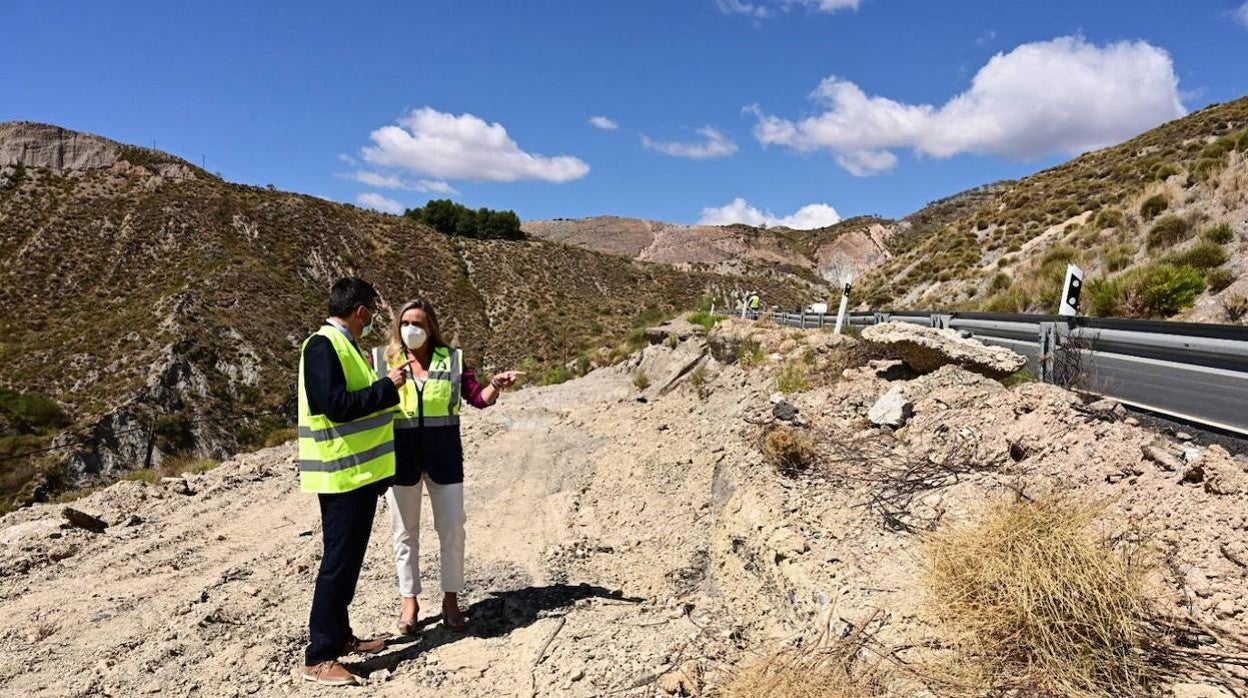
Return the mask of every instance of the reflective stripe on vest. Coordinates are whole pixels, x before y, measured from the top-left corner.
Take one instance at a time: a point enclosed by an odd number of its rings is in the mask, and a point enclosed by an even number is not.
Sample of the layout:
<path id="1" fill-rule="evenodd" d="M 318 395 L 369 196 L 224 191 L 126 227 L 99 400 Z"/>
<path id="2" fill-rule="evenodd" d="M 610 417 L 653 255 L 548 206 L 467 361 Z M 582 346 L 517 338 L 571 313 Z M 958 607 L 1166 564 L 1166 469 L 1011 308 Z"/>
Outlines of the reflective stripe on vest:
<path id="1" fill-rule="evenodd" d="M 301 352 L 298 387 L 299 413 L 298 440 L 301 489 L 306 492 L 327 493 L 347 492 L 395 475 L 395 466 L 393 432 L 394 409 L 390 408 L 347 422 L 335 422 L 322 414 L 311 414 L 304 378 L 304 366 Z M 315 335 L 325 337 L 331 342 L 343 371 L 348 392 L 369 388 L 377 379 L 377 373 L 347 336 L 337 328 L 326 324 Z"/>
<path id="2" fill-rule="evenodd" d="M 438 347 L 433 351 L 427 376 L 423 388 L 418 387 L 414 381 L 408 380 L 400 390 L 400 407 L 394 423 L 395 429 L 414 429 L 422 427 L 458 426 L 459 420 L 463 364 L 461 350 L 447 347 Z M 403 360 L 400 355 L 392 364 L 396 365 Z"/>

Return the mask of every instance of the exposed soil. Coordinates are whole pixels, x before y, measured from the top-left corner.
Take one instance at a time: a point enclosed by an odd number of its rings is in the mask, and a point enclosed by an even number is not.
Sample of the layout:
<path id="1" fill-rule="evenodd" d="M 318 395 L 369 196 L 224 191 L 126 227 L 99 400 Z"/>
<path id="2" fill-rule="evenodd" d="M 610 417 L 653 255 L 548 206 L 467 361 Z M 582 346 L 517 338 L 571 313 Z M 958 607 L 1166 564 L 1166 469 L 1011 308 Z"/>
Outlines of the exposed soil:
<path id="1" fill-rule="evenodd" d="M 651 346 L 628 362 L 561 385 L 508 393 L 497 407 L 468 415 L 465 426 L 469 547 L 465 604 L 476 630 L 464 636 L 441 626 L 435 593 L 423 597 L 421 640 L 396 640 L 381 655 L 349 658 L 371 681 L 363 688 L 327 689 L 298 682 L 307 612 L 321 545 L 316 498 L 298 493 L 293 444 L 241 456 L 207 473 L 157 485 L 125 481 L 70 504 L 111 524 L 102 534 L 63 525 L 62 505 L 37 505 L 0 518 L 0 669 L 5 695 L 215 696 L 307 694 L 481 696 L 662 695 L 682 682 L 661 676 L 684 666 L 685 690 L 713 691 L 730 667 L 766 648 L 815 636 L 830 622 L 835 633 L 871 624 L 875 646 L 905 661 L 919 659 L 914 648 L 942 633 L 925 621 L 920 541 L 924 530 L 975 513 L 988 497 L 1060 489 L 1105 502 L 1106 529 L 1151 540 L 1164 561 L 1155 581 L 1166 610 L 1203 629 L 1190 641 L 1208 650 L 1229 651 L 1244 639 L 1248 550 L 1248 478 L 1243 464 L 1219 449 L 1156 434 L 1111 412 L 1092 411 L 1071 393 L 1041 383 L 1012 387 L 950 366 L 911 381 L 888 381 L 874 367 L 851 368 L 788 398 L 796 418 L 771 402 L 777 366 L 838 351 L 823 333 L 769 329 L 734 320 L 716 334 L 729 340 L 756 334 L 765 359 L 749 369 L 714 361 L 701 338 Z M 399 609 L 386 518 L 380 507 L 352 615 L 360 635 L 391 631 Z M 779 414 L 798 424 L 820 451 L 816 465 L 795 476 L 783 476 L 766 462 L 758 444 Z M 870 425 L 866 411 L 894 384 L 913 400 L 913 417 L 897 431 Z M 437 592 L 436 537 L 425 515 L 422 555 L 426 589 Z M 898 487 L 897 468 L 922 462 L 931 478 Z M 1174 472 L 1143 456 L 1146 444 L 1171 455 Z"/>

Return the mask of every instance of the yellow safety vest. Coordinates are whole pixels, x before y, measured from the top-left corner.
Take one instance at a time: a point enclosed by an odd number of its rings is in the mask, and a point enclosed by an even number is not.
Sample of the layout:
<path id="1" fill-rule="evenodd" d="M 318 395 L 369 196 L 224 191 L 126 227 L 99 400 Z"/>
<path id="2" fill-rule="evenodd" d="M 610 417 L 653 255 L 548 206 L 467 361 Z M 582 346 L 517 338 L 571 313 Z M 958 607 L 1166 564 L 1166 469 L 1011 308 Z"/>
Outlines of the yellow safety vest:
<path id="1" fill-rule="evenodd" d="M 305 492 L 338 493 L 351 491 L 395 475 L 395 463 L 393 431 L 394 408 L 390 408 L 347 422 L 335 422 L 322 414 L 311 414 L 304 382 L 304 367 L 301 347 L 298 387 L 298 441 L 301 488 Z M 329 339 L 335 350 L 344 372 L 348 391 L 363 390 L 377 381 L 378 375 L 343 332 L 334 326 L 325 325 L 315 334 Z M 302 344 L 305 349 L 311 337 Z"/>
<path id="2" fill-rule="evenodd" d="M 400 403 L 394 424 L 395 429 L 413 429 L 423 427 L 451 426 L 459 424 L 463 367 L 462 352 L 458 349 L 442 346 L 434 349 L 431 359 L 427 378 L 423 388 L 418 387 L 415 382 L 409 378 L 400 389 Z M 391 368 L 402 364 L 405 358 L 401 353 L 390 364 Z"/>

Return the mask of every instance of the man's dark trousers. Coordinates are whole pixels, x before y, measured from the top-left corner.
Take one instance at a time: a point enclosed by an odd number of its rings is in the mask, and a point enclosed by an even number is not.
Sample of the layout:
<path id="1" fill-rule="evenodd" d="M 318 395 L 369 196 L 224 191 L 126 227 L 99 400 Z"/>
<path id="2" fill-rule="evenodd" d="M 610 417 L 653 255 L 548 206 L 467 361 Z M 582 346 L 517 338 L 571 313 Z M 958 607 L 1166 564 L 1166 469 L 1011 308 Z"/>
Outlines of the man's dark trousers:
<path id="1" fill-rule="evenodd" d="M 343 493 L 319 494 L 323 533 L 324 553 L 316 581 L 310 616 L 310 643 L 305 654 L 305 664 L 312 665 L 338 658 L 353 635 L 348 616 L 348 608 L 353 598 L 370 537 L 378 497 L 390 483 L 386 480 Z"/>

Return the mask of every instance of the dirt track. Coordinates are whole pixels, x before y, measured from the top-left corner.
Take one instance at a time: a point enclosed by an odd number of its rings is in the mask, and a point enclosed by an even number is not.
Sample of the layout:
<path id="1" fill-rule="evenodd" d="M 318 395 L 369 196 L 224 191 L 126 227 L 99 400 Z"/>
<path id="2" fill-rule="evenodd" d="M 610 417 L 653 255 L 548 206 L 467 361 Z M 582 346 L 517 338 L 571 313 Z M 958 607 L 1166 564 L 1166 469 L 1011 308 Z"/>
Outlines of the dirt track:
<path id="1" fill-rule="evenodd" d="M 450 632 L 437 622 L 436 539 L 426 510 L 422 540 L 424 634 L 419 642 L 400 642 L 359 665 L 373 680 L 363 691 L 380 695 L 529 695 L 589 695 L 646 683 L 683 654 L 693 655 L 689 639 L 701 633 L 679 605 L 702 571 L 689 568 L 706 549 L 711 464 L 704 458 L 691 468 L 690 458 L 706 449 L 676 417 L 694 407 L 694 397 L 671 395 L 663 409 L 637 402 L 629 373 L 604 370 L 573 384 L 507 395 L 499 407 L 469 416 L 465 427 L 469 542 L 467 610 L 478 626 L 471 637 Z M 322 690 L 292 682 L 291 671 L 299 662 L 311 589 L 319 554 L 319 521 L 314 497 L 298 493 L 291 445 L 245 455 L 189 482 L 190 495 L 177 493 L 179 486 L 123 483 L 75 504 L 116 524 L 102 534 L 56 529 L 59 507 L 43 506 L 7 518 L 10 562 L 0 586 L 0 610 L 12 620 L 2 638 L 4 695 L 108 694 L 223 695 Z M 398 603 L 383 502 L 351 618 L 359 634 L 389 631 L 397 617 Z M 33 541 L 41 554 L 17 554 Z M 54 557 L 74 551 L 59 563 L 46 559 L 49 546 Z M 124 525 L 132 512 L 143 521 Z M 655 441 L 656 430 L 674 438 Z M 543 654 L 538 650 L 558 630 Z"/>

